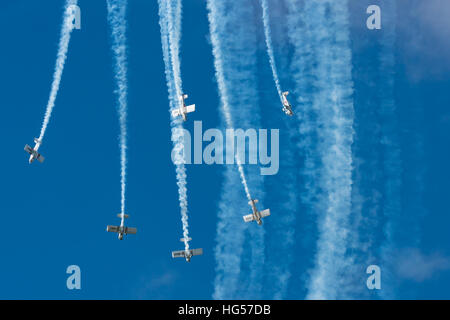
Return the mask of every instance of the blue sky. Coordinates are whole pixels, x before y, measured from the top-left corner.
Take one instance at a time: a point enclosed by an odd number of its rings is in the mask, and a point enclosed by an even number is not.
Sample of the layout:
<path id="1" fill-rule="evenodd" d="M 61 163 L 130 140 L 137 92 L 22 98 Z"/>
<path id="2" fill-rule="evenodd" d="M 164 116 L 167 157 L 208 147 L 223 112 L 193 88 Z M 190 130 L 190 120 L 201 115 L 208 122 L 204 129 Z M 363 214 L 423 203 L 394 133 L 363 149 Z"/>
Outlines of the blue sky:
<path id="1" fill-rule="evenodd" d="M 105 1 L 79 0 L 82 17 L 81 30 L 73 30 L 59 93 L 41 151 L 46 162 L 29 165 L 23 147 L 39 134 L 52 79 L 65 1 L 0 1 L 0 89 L 1 105 L 0 130 L 3 138 L 2 175 L 0 210 L 3 220 L 2 262 L 0 266 L 0 299 L 208 299 L 218 296 L 218 287 L 237 279 L 237 289 L 227 287 L 229 298 L 266 298 L 303 299 L 311 295 L 311 279 L 319 269 L 316 258 L 324 235 L 322 221 L 326 207 L 323 163 L 327 150 L 316 139 L 306 145 L 304 130 L 308 119 L 315 133 L 314 117 L 301 119 L 311 106 L 329 98 L 329 88 L 324 89 L 315 65 L 305 63 L 301 74 L 294 61 L 307 62 L 308 47 L 321 52 L 314 37 L 297 39 L 288 29 L 304 19 L 302 1 L 269 1 L 275 58 L 283 88 L 291 91 L 290 100 L 297 115 L 290 119 L 282 113 L 267 57 L 259 1 L 243 0 L 243 10 L 225 19 L 243 25 L 228 25 L 230 49 L 223 54 L 228 58 L 244 47 L 240 61 L 250 81 L 246 88 L 230 82 L 236 125 L 280 129 L 280 170 L 277 175 L 259 178 L 257 168 L 246 167 L 251 190 L 272 213 L 262 228 L 244 225 L 240 216 L 250 211 L 235 167 L 188 165 L 188 197 L 191 246 L 204 248 L 204 256 L 193 258 L 190 264 L 171 258 L 170 251 L 182 248 L 180 214 L 174 167 L 170 159 L 171 147 L 167 88 L 162 55 L 157 1 L 129 0 L 127 13 L 128 77 L 128 136 L 127 199 L 128 225 L 138 227 L 138 234 L 121 241 L 105 231 L 106 225 L 119 223 L 120 199 L 119 125 L 117 117 L 113 61 Z M 397 0 L 396 19 L 383 21 L 383 30 L 367 30 L 365 10 L 371 1 L 348 2 L 348 21 L 330 18 L 324 25 L 312 25 L 310 34 L 318 34 L 335 22 L 349 34 L 350 73 L 353 91 L 349 99 L 354 108 L 351 183 L 353 188 L 346 230 L 352 235 L 344 244 L 342 262 L 354 261 L 345 273 L 329 274 L 330 298 L 450 298 L 446 288 L 450 282 L 450 243 L 448 207 L 449 189 L 450 98 L 449 23 L 439 11 L 449 13 L 450 6 L 438 0 L 424 2 Z M 202 120 L 204 129 L 223 127 L 205 0 L 184 0 L 180 57 L 183 88 L 197 108 L 185 126 L 192 130 L 194 120 Z M 381 265 L 383 290 L 370 293 L 365 287 L 365 268 L 370 264 Z M 81 266 L 82 290 L 67 290 L 65 268 L 73 264 Z M 240 274 L 229 275 L 217 250 L 240 252 L 234 267 Z M 396 20 L 395 46 L 386 48 L 383 36 L 391 31 Z M 389 55 L 394 59 L 390 74 L 380 62 Z M 309 155 L 315 164 L 310 172 L 304 169 Z M 395 109 L 380 109 L 381 103 L 393 102 Z M 326 66 L 319 53 L 314 58 L 318 65 Z M 390 203 L 398 203 L 401 209 L 391 210 Z M 278 274 L 288 275 L 282 286 Z M 374 1 L 384 10 L 385 1 Z M 255 114 L 245 123 L 245 114 Z M 387 88 L 387 78 L 395 84 Z M 340 49 L 330 42 L 330 49 Z M 356 209 L 363 199 L 362 210 Z"/>

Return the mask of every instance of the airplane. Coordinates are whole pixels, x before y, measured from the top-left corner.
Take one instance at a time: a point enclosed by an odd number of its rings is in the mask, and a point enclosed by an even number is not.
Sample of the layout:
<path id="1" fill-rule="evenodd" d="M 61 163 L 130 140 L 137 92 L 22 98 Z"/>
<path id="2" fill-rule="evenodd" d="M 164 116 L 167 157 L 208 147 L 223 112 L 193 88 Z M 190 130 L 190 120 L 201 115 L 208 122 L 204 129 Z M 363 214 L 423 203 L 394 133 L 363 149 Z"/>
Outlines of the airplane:
<path id="1" fill-rule="evenodd" d="M 185 101 L 188 97 L 188 95 L 187 94 L 183 94 L 179 97 L 181 104 L 181 105 L 179 109 L 176 109 L 172 111 L 172 117 L 182 116 L 183 120 L 186 121 L 187 119 L 187 113 L 190 113 L 195 111 L 195 104 L 194 104 L 187 106 L 186 107 Z"/>
<path id="2" fill-rule="evenodd" d="M 41 140 L 40 140 L 36 138 L 34 140 L 35 144 L 34 148 L 31 148 L 27 143 L 25 146 L 24 150 L 30 154 L 29 162 L 30 164 L 36 159 L 43 164 L 44 158 L 41 154 L 37 152 L 41 144 Z"/>
<path id="3" fill-rule="evenodd" d="M 119 240 L 123 240 L 123 235 L 131 234 L 135 234 L 137 233 L 137 229 L 132 227 L 128 227 L 124 226 L 124 220 L 125 218 L 129 218 L 129 215 L 120 213 L 117 216 L 122 219 L 121 220 L 121 225 L 119 226 L 114 226 L 108 225 L 107 228 L 107 232 L 113 232 L 118 233 L 118 238 Z"/>
<path id="4" fill-rule="evenodd" d="M 172 252 L 172 257 L 175 258 L 182 257 L 180 258 L 185 258 L 187 262 L 190 262 L 192 256 L 201 255 L 203 254 L 203 249 L 201 248 L 199 249 L 181 250 Z M 192 240 L 192 238 L 188 237 L 186 240 L 183 238 L 180 239 L 181 242 L 188 242 Z"/>
<path id="5" fill-rule="evenodd" d="M 288 91 L 284 92 L 282 94 L 283 109 L 282 109 L 287 115 L 292 116 L 293 114 L 292 107 L 288 101 L 286 97 L 289 93 Z"/>
<path id="6" fill-rule="evenodd" d="M 259 201 L 256 199 L 248 202 L 249 204 L 252 208 L 253 213 L 245 216 L 243 216 L 244 221 L 247 222 L 255 221 L 259 224 L 257 225 L 262 225 L 262 221 L 261 219 L 270 215 L 270 209 L 267 209 L 262 211 L 258 211 L 256 207 L 256 203 Z"/>

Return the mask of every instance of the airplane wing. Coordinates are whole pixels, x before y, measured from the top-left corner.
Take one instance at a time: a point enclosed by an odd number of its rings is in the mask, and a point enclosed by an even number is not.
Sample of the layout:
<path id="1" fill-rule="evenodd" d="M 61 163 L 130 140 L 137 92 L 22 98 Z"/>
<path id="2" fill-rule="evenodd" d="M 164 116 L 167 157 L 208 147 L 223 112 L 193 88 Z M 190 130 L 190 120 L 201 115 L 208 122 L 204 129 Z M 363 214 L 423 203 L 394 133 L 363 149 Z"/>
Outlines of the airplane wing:
<path id="1" fill-rule="evenodd" d="M 201 248 L 197 249 L 192 249 L 191 252 L 193 256 L 200 255 L 204 254 L 203 253 L 203 249 Z"/>
<path id="2" fill-rule="evenodd" d="M 193 104 L 186 107 L 186 113 L 190 113 L 195 111 L 195 104 Z"/>
<path id="3" fill-rule="evenodd" d="M 244 221 L 246 222 L 250 222 L 254 220 L 253 214 L 248 214 L 250 215 L 243 216 Z"/>
<path id="4" fill-rule="evenodd" d="M 270 215 L 270 209 L 265 209 L 267 210 L 264 210 L 260 212 L 261 216 L 262 217 L 266 217 Z"/>
<path id="5" fill-rule="evenodd" d="M 33 150 L 27 143 L 24 148 L 24 150 L 30 154 L 32 154 Z"/>
<path id="6" fill-rule="evenodd" d="M 183 257 L 184 259 L 185 255 L 185 251 L 183 250 L 179 250 L 181 251 L 173 251 L 172 253 L 172 257 L 175 258 Z"/>
<path id="7" fill-rule="evenodd" d="M 119 227 L 117 226 L 112 226 L 108 225 L 107 228 L 107 232 L 117 232 L 115 233 L 119 232 Z"/>
<path id="8" fill-rule="evenodd" d="M 43 163 L 45 158 L 43 156 L 39 154 L 37 156 L 37 160 L 41 163 Z"/>
<path id="9" fill-rule="evenodd" d="M 133 227 L 125 227 L 125 234 L 135 234 L 137 233 L 137 229 Z"/>

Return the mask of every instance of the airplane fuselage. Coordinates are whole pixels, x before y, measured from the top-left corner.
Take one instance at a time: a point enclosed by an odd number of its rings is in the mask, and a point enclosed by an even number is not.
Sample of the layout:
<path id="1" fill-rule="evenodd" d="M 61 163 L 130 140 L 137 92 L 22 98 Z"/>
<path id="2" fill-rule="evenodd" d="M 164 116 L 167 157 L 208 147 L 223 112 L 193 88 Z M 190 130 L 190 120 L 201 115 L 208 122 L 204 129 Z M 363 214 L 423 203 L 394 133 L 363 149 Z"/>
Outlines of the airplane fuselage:
<path id="1" fill-rule="evenodd" d="M 122 218 L 121 225 L 119 227 L 118 235 L 118 239 L 121 240 L 123 240 L 123 238 L 125 230 L 124 223 L 123 219 Z"/>
<path id="2" fill-rule="evenodd" d="M 195 104 L 194 104 L 187 106 L 186 107 L 185 100 L 188 96 L 185 94 L 179 96 L 179 106 L 177 109 L 173 110 L 172 111 L 172 117 L 176 118 L 177 117 L 181 116 L 183 120 L 183 121 L 187 121 L 187 114 L 195 111 Z"/>
<path id="3" fill-rule="evenodd" d="M 287 98 L 284 98 L 283 105 L 283 110 L 286 114 L 291 115 L 293 114 L 291 105 L 290 105 L 286 99 Z"/>
<path id="4" fill-rule="evenodd" d="M 287 115 L 292 116 L 293 114 L 291 107 L 289 105 L 288 107 L 284 106 L 283 109 L 283 110 Z"/>
<path id="5" fill-rule="evenodd" d="M 253 213 L 256 221 L 258 225 L 262 225 L 261 215 L 259 211 L 256 211 Z"/>
<path id="6" fill-rule="evenodd" d="M 256 205 L 254 200 L 253 201 L 252 199 L 251 204 L 254 218 L 259 226 L 260 225 L 262 224 L 261 218 L 261 215 L 259 211 L 257 210 Z"/>
<path id="7" fill-rule="evenodd" d="M 293 114 L 292 107 L 288 101 L 286 97 L 289 93 L 290 92 L 283 92 L 282 97 L 283 110 L 287 115 L 292 116 Z"/>
<path id="8" fill-rule="evenodd" d="M 196 255 L 201 255 L 203 254 L 203 250 L 201 248 L 199 249 L 187 249 L 185 248 L 184 250 L 174 251 L 172 251 L 172 256 L 173 258 L 177 258 L 181 257 L 185 258 L 186 262 L 190 262 L 192 257 Z M 184 239 L 180 239 L 183 240 L 184 242 Z"/>
<path id="9" fill-rule="evenodd" d="M 248 203 L 251 207 L 252 208 L 252 212 L 250 214 L 246 215 L 243 216 L 244 221 L 247 222 L 255 221 L 258 225 L 262 225 L 262 218 L 266 217 L 270 215 L 270 209 L 266 209 L 261 211 L 257 210 L 256 205 L 257 202 L 258 204 L 258 199 L 251 199 Z"/>
<path id="10" fill-rule="evenodd" d="M 121 219 L 121 222 L 119 226 L 115 226 L 109 225 L 107 227 L 107 232 L 114 232 L 118 234 L 118 238 L 119 240 L 123 240 L 124 239 L 124 235 L 132 234 L 136 234 L 137 233 L 137 229 L 132 227 L 126 227 L 123 220 L 129 217 L 128 215 L 123 213 L 119 213 L 117 216 Z"/>
<path id="11" fill-rule="evenodd" d="M 36 143 L 30 155 L 29 162 L 30 164 L 36 159 L 38 154 L 38 150 L 40 146 L 40 143 Z"/>

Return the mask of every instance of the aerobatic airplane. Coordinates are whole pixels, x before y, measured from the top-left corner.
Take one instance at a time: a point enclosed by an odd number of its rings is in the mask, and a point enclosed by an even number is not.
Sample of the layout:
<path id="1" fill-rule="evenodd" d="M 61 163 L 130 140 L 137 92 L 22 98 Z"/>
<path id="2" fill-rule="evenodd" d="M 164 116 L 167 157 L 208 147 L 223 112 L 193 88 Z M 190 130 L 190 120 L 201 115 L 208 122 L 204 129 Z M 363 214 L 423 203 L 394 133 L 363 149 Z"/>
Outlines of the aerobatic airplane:
<path id="1" fill-rule="evenodd" d="M 118 238 L 119 240 L 123 240 L 123 235 L 131 234 L 135 234 L 137 233 L 137 229 L 132 227 L 128 227 L 124 226 L 124 220 L 125 218 L 129 218 L 129 215 L 120 213 L 117 216 L 122 219 L 121 220 L 121 225 L 119 226 L 114 226 L 108 225 L 107 228 L 107 232 L 113 232 L 118 233 Z"/>
<path id="2" fill-rule="evenodd" d="M 259 224 L 257 225 L 262 225 L 262 221 L 261 219 L 270 215 L 270 209 L 268 209 L 261 211 L 261 212 L 257 210 L 256 205 L 256 203 L 259 201 L 256 199 L 254 200 L 249 201 L 249 205 L 252 207 L 252 211 L 253 211 L 251 214 L 243 216 L 244 221 L 247 222 L 255 221 Z"/>
<path id="3" fill-rule="evenodd" d="M 288 91 L 282 93 L 283 109 L 283 110 L 287 115 L 292 116 L 293 114 L 292 107 L 288 101 L 286 97 L 289 93 Z"/>
<path id="4" fill-rule="evenodd" d="M 203 249 L 201 248 L 199 249 L 193 249 L 174 251 L 172 253 L 172 257 L 175 258 L 185 258 L 187 262 L 190 262 L 192 256 L 202 255 L 203 253 Z M 186 241 L 184 240 L 186 239 L 182 238 L 179 240 L 182 242 L 188 242 L 192 240 L 193 239 L 189 237 Z"/>
<path id="5" fill-rule="evenodd" d="M 35 144 L 34 148 L 31 148 L 27 143 L 25 146 L 24 150 L 28 153 L 30 154 L 29 162 L 30 164 L 36 159 L 43 164 L 44 158 L 39 152 L 38 154 L 38 150 L 41 144 L 41 142 L 39 139 L 35 138 L 34 140 Z"/>
<path id="6" fill-rule="evenodd" d="M 176 118 L 174 117 L 182 116 L 183 120 L 186 121 L 187 119 L 187 113 L 190 113 L 195 111 L 195 104 L 194 104 L 187 106 L 186 107 L 185 101 L 188 97 L 188 95 L 187 94 L 183 94 L 179 97 L 181 105 L 179 109 L 176 109 L 172 111 L 172 117 Z"/>

